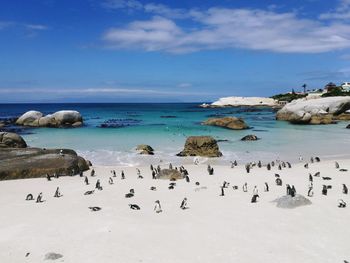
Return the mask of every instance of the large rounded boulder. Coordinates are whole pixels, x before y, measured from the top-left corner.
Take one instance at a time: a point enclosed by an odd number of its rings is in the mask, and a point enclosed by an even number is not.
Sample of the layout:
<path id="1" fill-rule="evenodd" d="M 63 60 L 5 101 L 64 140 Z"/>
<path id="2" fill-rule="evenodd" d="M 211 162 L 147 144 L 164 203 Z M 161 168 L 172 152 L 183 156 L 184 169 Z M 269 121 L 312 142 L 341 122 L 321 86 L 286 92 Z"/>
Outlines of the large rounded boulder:
<path id="1" fill-rule="evenodd" d="M 27 145 L 23 138 L 19 135 L 15 133 L 7 132 L 0 132 L 0 148 L 26 148 L 27 146 Z"/>
<path id="2" fill-rule="evenodd" d="M 222 154 L 219 149 L 217 142 L 213 137 L 209 136 L 192 136 L 187 138 L 184 148 L 185 149 L 176 155 L 181 157 L 186 156 L 194 156 L 213 157 L 218 157 L 222 156 Z"/>
<path id="3" fill-rule="evenodd" d="M 217 126 L 229 129 L 236 130 L 248 129 L 249 127 L 244 121 L 242 118 L 232 117 L 225 117 L 221 118 L 211 118 L 202 123 L 204 125 Z"/>
<path id="4" fill-rule="evenodd" d="M 25 113 L 17 119 L 16 124 L 18 125 L 35 127 L 39 127 L 39 119 L 44 116 L 43 115 L 41 112 L 31 110 Z"/>
<path id="5" fill-rule="evenodd" d="M 57 174 L 60 176 L 69 176 L 78 174 L 89 169 L 89 163 L 83 158 L 77 155 L 75 151 L 68 149 L 51 149 L 29 148 L 4 148 L 0 150 L 0 160 L 4 160 L 0 164 L 0 180 L 20 179 L 29 178 L 45 177 L 47 174 L 52 175 Z"/>
<path id="6" fill-rule="evenodd" d="M 63 126 L 71 126 L 82 125 L 83 120 L 81 114 L 77 111 L 69 110 L 65 110 L 63 111 L 59 111 L 53 114 L 52 115 L 58 125 Z"/>

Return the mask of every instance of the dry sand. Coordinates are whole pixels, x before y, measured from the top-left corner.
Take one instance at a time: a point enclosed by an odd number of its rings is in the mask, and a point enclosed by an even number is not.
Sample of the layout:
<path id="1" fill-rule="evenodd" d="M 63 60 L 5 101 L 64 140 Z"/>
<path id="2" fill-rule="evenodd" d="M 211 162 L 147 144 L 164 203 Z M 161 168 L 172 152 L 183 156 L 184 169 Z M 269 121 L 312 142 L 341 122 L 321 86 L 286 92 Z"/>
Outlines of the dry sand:
<path id="1" fill-rule="evenodd" d="M 95 167 L 96 177 L 89 177 L 91 184 L 86 186 L 80 177 L 63 177 L 49 182 L 45 178 L 7 181 L 0 181 L 0 262 L 8 263 L 23 262 L 48 262 L 53 260 L 45 260 L 45 253 L 54 252 L 64 256 L 52 262 L 88 263 L 93 262 L 150 262 L 154 263 L 191 262 L 211 263 L 216 262 L 332 262 L 350 261 L 350 196 L 342 194 L 342 183 L 350 184 L 350 172 L 341 172 L 335 169 L 334 161 L 322 161 L 310 165 L 310 169 L 305 169 L 301 163 L 279 171 L 275 166 L 270 172 L 265 168 L 254 168 L 248 175 L 243 167 L 214 166 L 215 175 L 208 175 L 205 165 L 186 166 L 190 174 L 191 182 L 177 181 L 175 189 L 168 190 L 169 181 L 161 180 L 152 180 L 149 167 L 139 167 L 145 179 L 137 179 L 136 168 L 106 167 Z M 308 184 L 308 172 L 313 173 L 321 171 L 321 176 L 329 176 L 333 180 L 325 181 L 320 177 L 314 178 L 314 197 L 310 198 L 312 205 L 289 209 L 277 208 L 273 200 L 284 195 L 286 190 L 285 183 L 294 184 L 298 193 L 306 196 Z M 45 202 L 25 201 L 26 194 L 32 193 L 35 199 L 39 192 L 43 192 Z M 88 196 L 82 194 L 88 190 L 93 190 L 97 179 L 101 181 L 103 190 Z M 254 184 L 258 186 L 260 198 L 259 203 L 250 203 Z M 164 212 L 158 214 L 153 211 L 155 200 L 160 200 Z M 224 181 L 230 182 L 230 188 L 225 190 L 226 196 L 220 196 L 220 187 Z M 188 198 L 189 209 L 182 211 L 179 207 L 184 196 Z M 326 196 L 321 195 L 322 184 L 329 184 L 333 186 Z M 111 169 L 116 169 L 117 175 L 112 186 L 108 184 Z M 283 187 L 275 185 L 275 173 L 279 173 L 283 181 Z M 135 197 L 128 199 L 123 197 L 131 188 L 135 189 Z M 341 197 L 349 206 L 343 209 L 336 207 Z M 53 197 L 57 185 L 64 196 L 58 199 Z M 341 168 L 350 168 L 350 160 L 339 161 Z M 127 204 L 137 204 L 142 208 L 138 211 L 131 210 Z M 103 207 L 101 211 L 93 212 L 87 208 L 91 206 Z M 264 192 L 264 182 L 269 182 L 271 192 Z M 125 170 L 126 180 L 120 180 L 120 170 Z M 244 193 L 242 189 L 244 182 L 248 182 L 248 192 Z M 150 186 L 157 186 L 157 191 L 151 191 Z M 233 185 L 239 186 L 239 190 L 232 190 Z M 200 182 L 199 186 L 194 185 L 196 181 Z"/>

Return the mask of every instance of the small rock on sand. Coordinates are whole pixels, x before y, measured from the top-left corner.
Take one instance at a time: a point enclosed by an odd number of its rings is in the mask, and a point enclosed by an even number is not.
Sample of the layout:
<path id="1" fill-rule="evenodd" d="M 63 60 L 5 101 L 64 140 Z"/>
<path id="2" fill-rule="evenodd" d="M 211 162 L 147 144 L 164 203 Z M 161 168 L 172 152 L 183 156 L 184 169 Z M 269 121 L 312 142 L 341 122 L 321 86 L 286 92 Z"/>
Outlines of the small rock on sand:
<path id="1" fill-rule="evenodd" d="M 312 203 L 310 200 L 305 197 L 301 195 L 298 194 L 293 197 L 292 197 L 288 195 L 283 196 L 272 201 L 277 203 L 276 206 L 280 208 L 284 208 L 291 209 L 298 207 L 307 205 L 311 205 Z"/>
<path id="2" fill-rule="evenodd" d="M 49 252 L 51 253 L 47 253 L 45 256 L 45 260 L 55 260 L 63 257 L 63 255 L 57 253 Z"/>

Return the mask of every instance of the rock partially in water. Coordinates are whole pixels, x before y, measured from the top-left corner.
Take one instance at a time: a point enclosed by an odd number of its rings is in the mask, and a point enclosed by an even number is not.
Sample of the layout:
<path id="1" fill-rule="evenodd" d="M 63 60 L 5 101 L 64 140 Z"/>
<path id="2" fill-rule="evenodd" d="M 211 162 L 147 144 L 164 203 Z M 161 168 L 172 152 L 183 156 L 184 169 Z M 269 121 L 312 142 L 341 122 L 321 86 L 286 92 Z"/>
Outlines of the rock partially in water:
<path id="1" fill-rule="evenodd" d="M 63 255 L 57 253 L 51 252 L 46 254 L 44 259 L 47 260 L 55 260 L 59 259 L 63 257 Z"/>
<path id="2" fill-rule="evenodd" d="M 243 141 L 255 141 L 260 139 L 255 135 L 247 135 L 242 138 L 240 139 Z"/>
<path id="3" fill-rule="evenodd" d="M 154 155 L 154 150 L 151 146 L 143 144 L 142 145 L 138 145 L 136 148 L 137 152 L 138 150 L 140 154 L 147 155 Z"/>
<path id="4" fill-rule="evenodd" d="M 194 156 L 213 157 L 218 157 L 222 156 L 222 154 L 219 149 L 217 142 L 213 137 L 209 136 L 192 136 L 187 138 L 185 145 L 184 150 L 177 154 L 177 156 Z"/>
<path id="5" fill-rule="evenodd" d="M 26 148 L 27 146 L 27 145 L 23 138 L 19 135 L 15 133 L 5 132 L 0 132 L 0 148 Z"/>
<path id="6" fill-rule="evenodd" d="M 310 200 L 303 196 L 299 194 L 297 194 L 293 197 L 289 195 L 286 195 L 276 199 L 272 202 L 276 202 L 276 206 L 280 208 L 284 208 L 291 209 L 296 208 L 302 206 L 311 205 L 312 203 Z"/>
<path id="7" fill-rule="evenodd" d="M 217 126 L 229 129 L 238 130 L 247 129 L 249 128 L 242 118 L 232 117 L 225 117 L 223 118 L 212 118 L 202 123 L 204 125 Z"/>
<path id="8" fill-rule="evenodd" d="M 349 124 L 345 127 L 348 129 L 350 129 L 350 124 Z"/>

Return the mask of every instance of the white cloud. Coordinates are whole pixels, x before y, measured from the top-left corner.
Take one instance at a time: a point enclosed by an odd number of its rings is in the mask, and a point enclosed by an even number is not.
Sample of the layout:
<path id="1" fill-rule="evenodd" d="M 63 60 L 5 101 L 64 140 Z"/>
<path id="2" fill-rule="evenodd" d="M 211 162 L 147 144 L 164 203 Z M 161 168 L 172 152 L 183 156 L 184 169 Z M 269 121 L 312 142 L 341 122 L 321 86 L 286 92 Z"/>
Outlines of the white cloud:
<path id="1" fill-rule="evenodd" d="M 335 22 L 322 23 L 322 21 L 299 18 L 296 13 L 281 13 L 257 9 L 211 8 L 205 11 L 195 10 L 190 10 L 186 13 L 181 9 L 182 18 L 188 19 L 192 27 L 179 26 L 174 19 L 164 16 L 168 11 L 164 11 L 162 16 L 155 16 L 148 20 L 132 22 L 123 27 L 111 28 L 104 33 L 103 38 L 109 48 L 122 49 L 139 49 L 147 51 L 160 51 L 174 53 L 183 53 L 203 50 L 236 48 L 291 53 L 319 53 L 350 48 L 350 24 Z M 160 13 L 159 9 L 170 10 L 168 7 L 155 5 L 152 10 L 156 13 Z"/>
<path id="2" fill-rule="evenodd" d="M 339 3 L 337 7 L 331 12 L 324 13 L 319 16 L 321 18 L 319 19 L 330 20 L 349 20 L 350 18 L 350 0 L 339 0 Z"/>
<path id="3" fill-rule="evenodd" d="M 127 27 L 118 29 L 113 28 L 108 30 L 104 35 L 104 40 L 108 43 L 110 48 L 127 48 L 139 46 L 148 51 L 164 50 L 164 51 L 168 50 L 177 49 L 177 44 L 173 41 L 178 37 L 182 37 L 184 34 L 176 25 L 173 21 L 160 17 L 154 17 L 153 19 L 146 21 L 137 21 L 130 23 Z"/>
<path id="4" fill-rule="evenodd" d="M 0 21 L 0 30 L 11 28 L 25 30 L 25 31 L 29 31 L 32 33 L 39 31 L 48 30 L 49 28 L 48 26 L 40 24 L 35 24 L 23 23 L 11 21 Z"/>
<path id="5" fill-rule="evenodd" d="M 12 26 L 13 24 L 13 22 L 5 21 L 0 21 L 0 30 L 2 30 Z"/>
<path id="6" fill-rule="evenodd" d="M 106 88 L 102 87 L 100 88 L 68 88 L 58 89 L 50 88 L 52 89 L 46 88 L 0 88 L 0 94 L 31 94 L 35 93 L 42 94 L 49 94 L 70 95 L 81 94 L 86 95 L 99 94 L 97 95 L 106 94 L 117 94 L 115 95 L 121 94 L 148 95 L 171 96 L 187 96 L 198 95 L 198 92 L 190 92 L 167 90 L 162 90 L 139 88 Z M 201 95 L 210 95 L 210 93 L 205 93 L 201 92 Z"/>
<path id="7" fill-rule="evenodd" d="M 192 87 L 192 84 L 190 83 L 182 83 L 178 84 L 178 87 L 181 88 L 188 88 Z"/>
<path id="8" fill-rule="evenodd" d="M 48 28 L 47 26 L 39 24 L 25 24 L 23 25 L 26 29 L 31 30 L 47 30 Z"/>
<path id="9" fill-rule="evenodd" d="M 143 6 L 145 11 L 146 12 L 161 15 L 170 18 L 179 19 L 183 19 L 191 17 L 187 10 L 178 8 L 170 8 L 165 5 L 161 4 L 150 3 Z"/>

